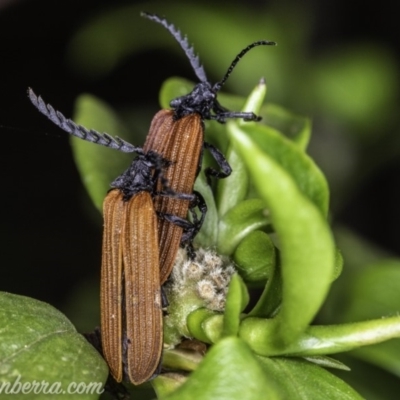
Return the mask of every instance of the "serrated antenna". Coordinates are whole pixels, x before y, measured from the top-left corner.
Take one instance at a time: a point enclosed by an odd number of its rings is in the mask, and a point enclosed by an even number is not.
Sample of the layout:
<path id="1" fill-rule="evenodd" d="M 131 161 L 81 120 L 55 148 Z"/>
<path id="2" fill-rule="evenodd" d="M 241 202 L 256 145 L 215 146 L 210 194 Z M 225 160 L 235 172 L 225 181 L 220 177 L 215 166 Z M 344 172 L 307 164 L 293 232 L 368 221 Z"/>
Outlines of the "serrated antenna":
<path id="1" fill-rule="evenodd" d="M 226 81 L 237 64 L 245 54 L 255 47 L 262 45 L 276 45 L 276 43 L 272 41 L 260 40 L 262 41 L 257 41 L 249 45 L 240 52 L 235 58 L 232 62 L 222 80 L 214 84 L 213 88 L 215 92 L 218 92 L 225 83 Z"/>
<path id="2" fill-rule="evenodd" d="M 66 118 L 62 113 L 54 109 L 50 104 L 46 104 L 41 97 L 36 95 L 30 87 L 28 90 L 28 95 L 33 105 L 56 125 L 68 133 L 74 136 L 87 141 L 121 151 L 126 153 L 137 152 L 141 153 L 141 149 L 133 145 L 118 137 L 113 137 L 106 133 L 101 133 L 95 130 L 86 128 L 77 124 L 71 120 Z"/>
<path id="3" fill-rule="evenodd" d="M 176 29 L 174 25 L 170 23 L 165 19 L 153 14 L 142 12 L 141 16 L 145 17 L 164 26 L 177 41 L 180 45 L 184 51 L 189 60 L 192 67 L 196 75 L 201 82 L 208 82 L 204 69 L 200 62 L 199 56 L 195 54 L 193 46 L 190 47 L 187 36 L 183 37 L 181 32 L 177 29 Z"/>

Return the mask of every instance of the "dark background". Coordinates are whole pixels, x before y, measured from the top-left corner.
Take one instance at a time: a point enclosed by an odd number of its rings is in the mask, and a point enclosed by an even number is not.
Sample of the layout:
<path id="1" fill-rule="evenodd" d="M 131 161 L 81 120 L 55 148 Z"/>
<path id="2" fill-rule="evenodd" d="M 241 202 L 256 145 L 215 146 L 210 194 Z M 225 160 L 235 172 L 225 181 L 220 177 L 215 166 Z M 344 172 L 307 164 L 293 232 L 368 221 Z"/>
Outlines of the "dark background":
<path id="1" fill-rule="evenodd" d="M 62 310 L 76 283 L 100 274 L 101 220 L 99 215 L 89 212 L 90 203 L 81 184 L 72 156 L 67 136 L 56 128 L 33 108 L 26 96 L 27 87 L 32 87 L 66 115 L 71 117 L 74 100 L 82 91 L 92 93 L 114 105 L 141 105 L 148 102 L 156 112 L 158 91 L 163 80 L 172 75 L 180 75 L 191 78 L 189 66 L 177 64 L 167 57 L 168 53 L 144 51 L 129 58 L 104 79 L 94 81 L 73 72 L 65 61 L 66 46 L 73 33 L 92 15 L 111 6 L 134 3 L 130 1 L 77 0 L 0 0 L 0 115 L 1 137 L 0 147 L 1 179 L 1 253 L 0 290 L 30 296 L 50 303 Z M 314 54 L 359 38 L 381 42 L 391 49 L 398 66 L 400 50 L 400 40 L 396 10 L 365 3 L 361 9 L 350 2 L 342 1 L 308 2 L 307 6 L 312 13 L 310 52 Z M 397 210 L 400 198 L 398 191 L 399 160 L 395 158 L 383 168 L 376 171 L 351 197 L 344 207 L 333 211 L 333 220 L 345 224 L 375 243 L 396 254 L 400 254 L 398 229 L 400 218 Z M 231 8 L 240 3 L 251 9 L 263 8 L 268 2 L 255 1 L 229 2 Z M 291 12 L 291 1 L 286 1 L 287 13 Z M 147 3 L 143 2 L 144 11 Z"/>

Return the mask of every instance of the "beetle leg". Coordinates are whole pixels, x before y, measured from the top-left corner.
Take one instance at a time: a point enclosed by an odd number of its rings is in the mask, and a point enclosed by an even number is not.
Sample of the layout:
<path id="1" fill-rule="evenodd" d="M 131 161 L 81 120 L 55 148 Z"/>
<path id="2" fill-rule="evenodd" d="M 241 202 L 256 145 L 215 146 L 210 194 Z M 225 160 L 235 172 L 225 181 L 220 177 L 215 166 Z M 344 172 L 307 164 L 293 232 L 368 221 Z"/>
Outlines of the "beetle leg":
<path id="1" fill-rule="evenodd" d="M 210 177 L 213 176 L 219 178 L 224 178 L 228 177 L 231 173 L 232 169 L 222 153 L 215 147 L 209 143 L 204 142 L 204 147 L 207 148 L 219 166 L 221 170 L 219 172 L 215 169 L 210 167 L 206 168 L 205 173 L 208 182 L 210 185 Z"/>

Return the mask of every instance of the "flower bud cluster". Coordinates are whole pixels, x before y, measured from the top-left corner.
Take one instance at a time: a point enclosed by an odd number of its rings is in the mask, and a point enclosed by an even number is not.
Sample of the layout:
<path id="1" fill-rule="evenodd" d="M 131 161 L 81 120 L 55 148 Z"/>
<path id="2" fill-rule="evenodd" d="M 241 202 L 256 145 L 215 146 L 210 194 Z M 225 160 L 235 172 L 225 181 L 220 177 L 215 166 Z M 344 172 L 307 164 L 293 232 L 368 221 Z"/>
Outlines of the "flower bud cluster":
<path id="1" fill-rule="evenodd" d="M 196 252 L 196 257 L 192 260 L 187 256 L 186 251 L 180 249 L 171 277 L 171 286 L 170 290 L 180 292 L 189 290 L 194 292 L 204 303 L 204 307 L 208 308 L 214 311 L 224 311 L 226 295 L 231 277 L 235 273 L 235 269 L 228 259 L 219 255 L 213 250 L 200 248 Z"/>
<path id="2" fill-rule="evenodd" d="M 183 337 L 191 337 L 187 324 L 187 319 L 190 314 L 195 311 L 202 308 L 208 309 L 212 312 L 223 312 L 225 305 L 225 301 L 229 283 L 233 274 L 235 273 L 235 269 L 228 259 L 220 256 L 213 250 L 199 248 L 196 252 L 195 257 L 193 260 L 188 257 L 186 251 L 182 249 L 179 252 L 170 278 L 163 287 L 166 296 L 168 300 L 168 305 L 164 319 L 164 340 L 166 345 L 172 347 L 179 343 Z"/>

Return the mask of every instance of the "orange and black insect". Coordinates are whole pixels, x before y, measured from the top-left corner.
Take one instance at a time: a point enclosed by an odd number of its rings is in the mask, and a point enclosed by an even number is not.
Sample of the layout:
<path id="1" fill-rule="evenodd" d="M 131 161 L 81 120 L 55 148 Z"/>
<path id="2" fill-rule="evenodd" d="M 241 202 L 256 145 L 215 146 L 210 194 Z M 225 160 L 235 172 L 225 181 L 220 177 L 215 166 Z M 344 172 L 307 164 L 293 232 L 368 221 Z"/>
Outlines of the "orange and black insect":
<path id="1" fill-rule="evenodd" d="M 161 358 L 163 341 L 162 299 L 161 292 L 157 214 L 153 204 L 153 197 L 171 196 L 186 202 L 201 203 L 196 195 L 188 194 L 179 194 L 171 190 L 164 175 L 171 163 L 154 151 L 146 152 L 117 137 L 87 129 L 66 118 L 29 89 L 29 97 L 33 104 L 54 123 L 72 135 L 87 141 L 99 144 L 125 152 L 134 152 L 138 155 L 133 161 L 130 167 L 113 182 L 103 204 L 104 224 L 101 277 L 101 342 L 102 352 L 116 381 L 126 378 L 136 385 L 151 379 L 157 373 Z M 173 215 L 159 213 L 159 217 L 179 225 L 188 237 L 197 232 L 202 221 L 197 221 L 194 213 L 195 224 Z"/>
<path id="2" fill-rule="evenodd" d="M 154 170 L 161 169 L 162 159 L 155 153 L 139 154 L 132 163 L 129 169 L 110 185 L 115 188 L 108 193 L 103 204 L 104 225 L 101 276 L 101 334 L 103 354 L 116 381 L 120 383 L 125 373 L 132 383 L 139 384 L 149 380 L 157 370 L 161 358 L 163 341 L 162 306 L 159 270 L 159 257 L 157 219 L 152 198 L 156 182 L 153 176 Z"/>
<path id="3" fill-rule="evenodd" d="M 221 169 L 206 168 L 205 173 L 209 181 L 211 176 L 223 179 L 231 174 L 231 168 L 221 152 L 210 144 L 204 141 L 204 120 L 215 120 L 223 124 L 228 118 L 242 118 L 247 121 L 258 121 L 262 119 L 251 112 L 239 112 L 226 110 L 217 100 L 218 93 L 239 61 L 248 51 L 257 46 L 264 45 L 275 45 L 274 42 L 262 40 L 252 43 L 240 52 L 232 62 L 222 80 L 213 85 L 208 80 L 199 59 L 185 36 L 165 19 L 153 14 L 142 13 L 143 16 L 164 26 L 181 46 L 189 60 L 196 75 L 200 81 L 189 94 L 172 100 L 170 104 L 172 110 L 161 110 L 154 117 L 143 148 L 147 151 L 156 151 L 172 162 L 165 175 L 172 190 L 181 193 L 192 193 L 195 180 L 201 168 L 203 148 L 207 148 Z M 172 269 L 179 246 L 185 239 L 183 228 L 166 220 L 159 219 L 158 224 L 159 240 L 160 246 L 161 284 L 167 279 Z M 166 197 L 156 197 L 155 202 L 155 209 L 160 213 L 171 214 L 184 218 L 188 215 L 189 202 Z M 206 210 L 205 205 L 202 210 L 202 219 Z"/>

